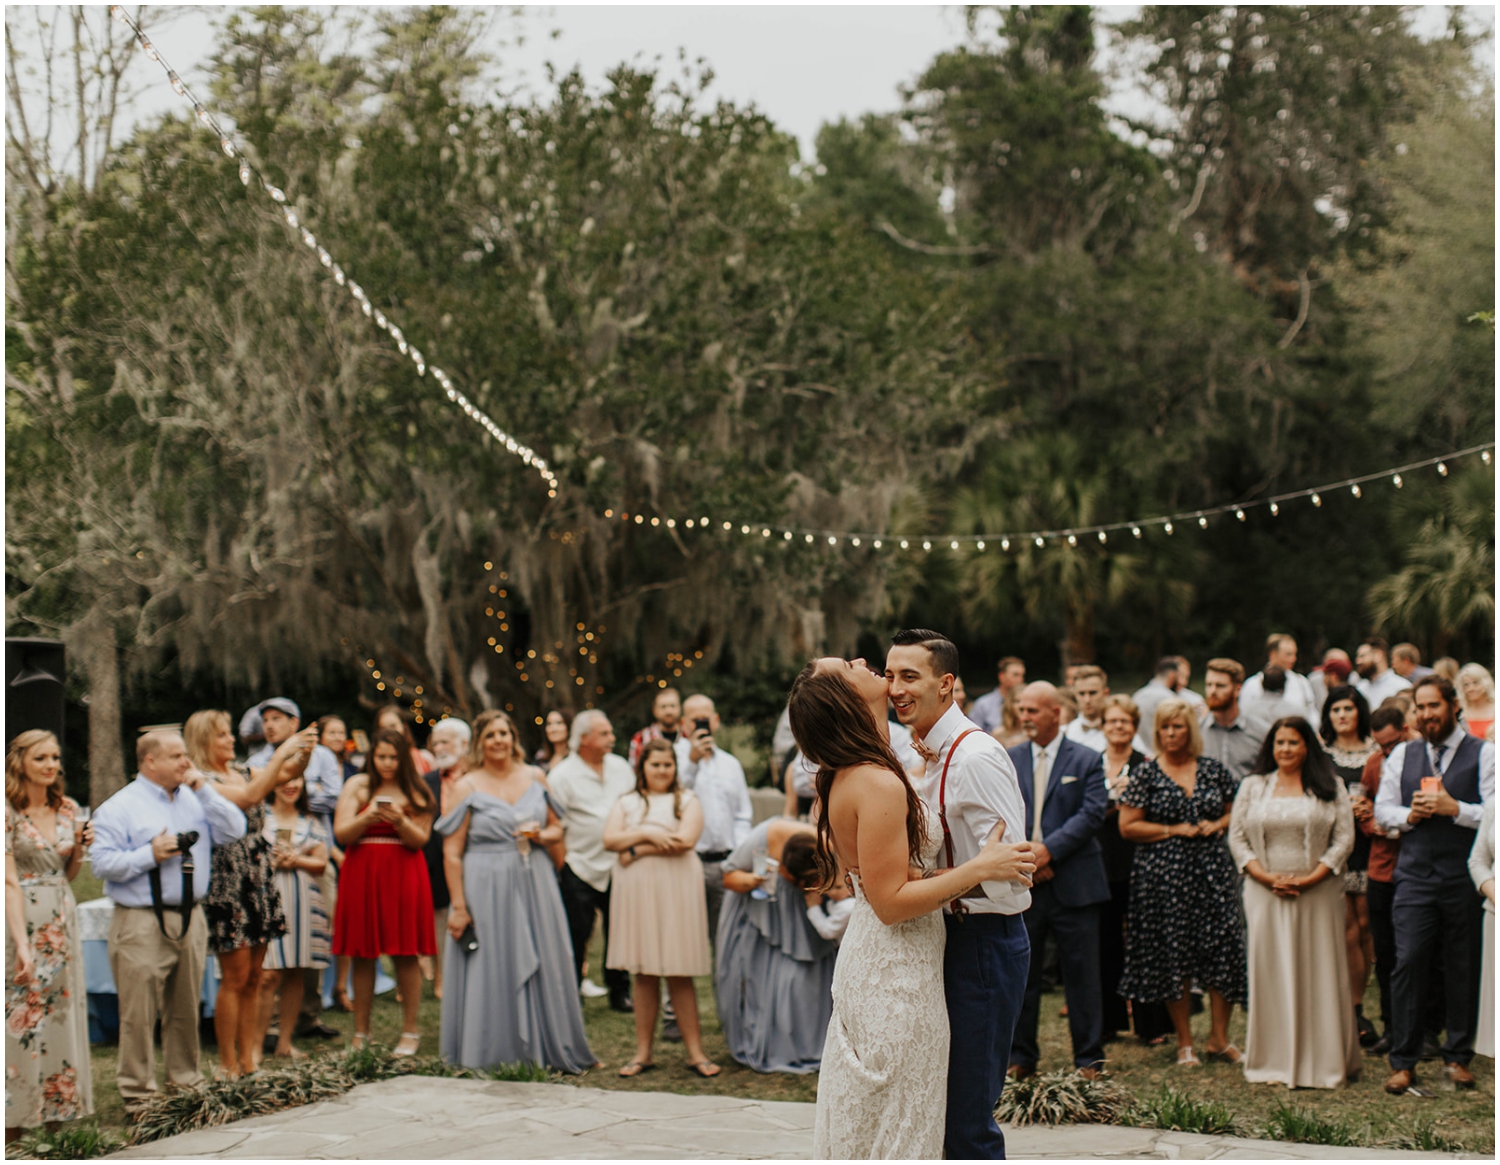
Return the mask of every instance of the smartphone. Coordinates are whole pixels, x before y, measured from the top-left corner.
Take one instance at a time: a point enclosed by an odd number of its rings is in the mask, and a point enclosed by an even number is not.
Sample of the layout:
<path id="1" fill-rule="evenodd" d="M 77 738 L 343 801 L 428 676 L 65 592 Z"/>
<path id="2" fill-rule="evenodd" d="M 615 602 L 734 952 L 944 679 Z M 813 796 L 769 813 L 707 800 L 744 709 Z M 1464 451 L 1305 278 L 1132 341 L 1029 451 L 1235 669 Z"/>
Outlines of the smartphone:
<path id="1" fill-rule="evenodd" d="M 276 844 L 288 847 L 292 844 L 293 830 L 288 828 L 277 828 L 275 833 Z"/>
<path id="2" fill-rule="evenodd" d="M 386 796 L 377 796 L 372 803 L 377 807 L 393 805 L 393 798 Z"/>
<path id="3" fill-rule="evenodd" d="M 711 729 L 711 723 L 709 718 L 703 718 L 701 717 L 694 720 L 696 732 L 709 732 Z"/>
<path id="4" fill-rule="evenodd" d="M 1443 785 L 1442 778 L 1437 776 L 1429 776 L 1421 778 L 1420 791 L 1424 793 L 1438 793 L 1443 791 Z"/>

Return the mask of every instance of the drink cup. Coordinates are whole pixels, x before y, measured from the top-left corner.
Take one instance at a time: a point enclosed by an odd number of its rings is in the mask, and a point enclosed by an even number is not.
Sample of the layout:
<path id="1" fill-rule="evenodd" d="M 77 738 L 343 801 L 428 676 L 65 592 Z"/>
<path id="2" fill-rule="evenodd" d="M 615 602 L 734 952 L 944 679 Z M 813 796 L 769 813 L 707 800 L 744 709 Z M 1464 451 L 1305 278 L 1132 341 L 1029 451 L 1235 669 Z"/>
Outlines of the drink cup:
<path id="1" fill-rule="evenodd" d="M 773 900 L 776 898 L 780 880 L 779 870 L 781 865 L 777 859 L 766 857 L 766 880 L 763 886 L 766 897 Z"/>

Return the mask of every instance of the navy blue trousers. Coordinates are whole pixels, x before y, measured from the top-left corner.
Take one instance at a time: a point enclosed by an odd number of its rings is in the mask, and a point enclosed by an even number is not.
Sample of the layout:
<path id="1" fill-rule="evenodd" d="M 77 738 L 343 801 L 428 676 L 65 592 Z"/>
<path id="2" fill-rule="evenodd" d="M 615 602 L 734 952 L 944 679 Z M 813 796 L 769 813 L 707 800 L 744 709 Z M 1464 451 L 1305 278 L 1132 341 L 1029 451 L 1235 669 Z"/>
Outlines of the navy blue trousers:
<path id="1" fill-rule="evenodd" d="M 945 916 L 946 938 L 944 981 L 950 1029 L 950 1055 L 948 1075 L 944 1155 L 945 1160 L 1005 1159 L 1005 1139 L 993 1116 L 1003 1088 L 1015 1026 L 1022 1007 L 1030 963 L 1030 945 L 1023 916 L 990 913 Z"/>
<path id="2" fill-rule="evenodd" d="M 1065 907 L 1059 902 L 1050 882 L 1032 888 L 1032 904 L 1023 916 L 1032 945 L 1032 960 L 1023 1004 L 1013 1042 L 1012 1062 L 1034 1070 L 1039 1058 L 1038 1035 L 1042 991 L 1041 948 L 1049 931 L 1056 936 L 1076 1068 L 1103 1067 L 1103 1000 L 1100 981 L 1099 946 L 1099 906 Z"/>

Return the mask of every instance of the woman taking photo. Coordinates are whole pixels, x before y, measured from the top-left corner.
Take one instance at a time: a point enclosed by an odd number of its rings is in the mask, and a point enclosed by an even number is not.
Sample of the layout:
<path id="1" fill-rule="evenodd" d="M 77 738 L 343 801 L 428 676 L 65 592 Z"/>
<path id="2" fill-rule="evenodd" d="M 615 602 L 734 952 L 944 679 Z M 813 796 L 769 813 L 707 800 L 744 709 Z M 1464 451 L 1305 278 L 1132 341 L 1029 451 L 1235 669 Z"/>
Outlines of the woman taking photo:
<path id="1" fill-rule="evenodd" d="M 1244 779 L 1233 804 L 1229 842 L 1236 864 L 1246 875 L 1243 890 L 1249 966 L 1249 994 L 1245 1078 L 1252 1082 L 1278 1082 L 1290 1087 L 1334 1088 L 1359 1074 L 1360 1053 L 1345 960 L 1342 866 L 1353 848 L 1355 828 L 1346 788 L 1305 718 L 1289 717 L 1276 721 L 1267 735 L 1254 774 Z"/>
<path id="2" fill-rule="evenodd" d="M 215 786 L 216 790 L 244 812 L 248 829 L 241 839 L 213 848 L 210 887 L 203 907 L 208 927 L 208 949 L 218 957 L 220 972 L 213 1019 L 220 1060 L 220 1077 L 231 1080 L 257 1069 L 261 1052 L 259 1015 L 262 964 L 268 943 L 284 934 L 286 927 L 280 896 L 273 877 L 272 846 L 263 833 L 266 798 L 276 786 L 302 773 L 316 741 L 315 727 L 293 734 L 276 749 L 266 767 L 249 772 L 235 762 L 235 741 L 228 712 L 207 710 L 189 716 L 182 735 L 191 761 Z"/>
<path id="3" fill-rule="evenodd" d="M 1202 738 L 1188 703 L 1173 698 L 1157 705 L 1153 735 L 1157 756 L 1135 769 L 1120 801 L 1119 821 L 1122 838 L 1135 843 L 1124 970 L 1119 993 L 1140 1003 L 1164 1002 L 1176 1031 L 1178 1066 L 1198 1067 L 1190 1025 L 1190 991 L 1195 983 L 1209 993 L 1212 1029 L 1205 1050 L 1212 1057 L 1238 1064 L 1242 1054 L 1227 1038 L 1231 1008 L 1246 999 L 1245 941 L 1238 901 L 1238 879 L 1233 861 L 1223 841 L 1237 784 L 1220 762 L 1201 756 Z"/>
<path id="4" fill-rule="evenodd" d="M 392 956 L 401 1000 L 404 1027 L 393 1053 L 402 1057 L 416 1054 L 420 1038 L 417 1026 L 421 979 L 418 957 L 435 953 L 432 899 L 422 850 L 431 829 L 435 805 L 428 789 L 415 770 L 406 736 L 383 730 L 376 733 L 364 772 L 345 783 L 335 812 L 334 838 L 346 851 L 335 914 L 333 954 L 351 957 L 354 991 L 354 1048 L 367 1046 L 377 960 L 382 955 Z"/>
<path id="5" fill-rule="evenodd" d="M 6 810 L 6 942 L 5 946 L 6 1076 L 6 1144 L 18 1139 L 23 1130 L 84 1117 L 93 1112 L 86 986 L 76 902 L 70 886 L 93 839 L 91 826 L 79 820 L 79 806 L 64 794 L 59 744 L 53 733 L 29 729 L 12 740 L 5 762 Z"/>
<path id="6" fill-rule="evenodd" d="M 279 786 L 268 800 L 270 806 L 262 832 L 271 846 L 275 881 L 287 926 L 286 933 L 268 944 L 262 968 L 258 1052 L 269 1029 L 276 992 L 280 991 L 279 1027 L 275 1056 L 296 1059 L 306 1058 L 291 1042 L 304 991 L 304 969 L 323 969 L 329 963 L 329 923 L 321 887 L 329 852 L 328 836 L 322 821 L 310 813 L 304 779 L 299 775 Z"/>
<path id="7" fill-rule="evenodd" d="M 719 925 L 715 989 L 724 1038 L 734 1059 L 759 1072 L 811 1073 L 819 1069 L 833 1004 L 831 993 L 838 945 L 819 936 L 809 918 L 805 890 L 823 882 L 816 868 L 816 830 L 812 825 L 775 817 L 756 826 L 723 863 L 726 894 Z"/>
<path id="8" fill-rule="evenodd" d="M 703 869 L 694 848 L 703 827 L 703 812 L 695 794 L 680 788 L 676 755 L 671 741 L 659 738 L 646 741 L 636 757 L 636 790 L 621 797 L 610 811 L 603 833 L 603 847 L 620 855 L 612 880 L 607 968 L 623 970 L 634 976 L 635 1055 L 618 1073 L 628 1078 L 653 1068 L 652 1047 L 659 1005 L 660 980 L 664 976 L 692 1071 L 705 1079 L 718 1075 L 721 1069 L 710 1061 L 702 1048 L 694 976 L 712 973 Z"/>
<path id="9" fill-rule="evenodd" d="M 535 762 L 546 772 L 551 772 L 554 767 L 569 755 L 569 735 L 572 716 L 563 711 L 554 709 L 547 713 L 544 722 L 544 744 L 535 754 Z"/>
<path id="10" fill-rule="evenodd" d="M 544 845 L 561 840 L 562 831 L 537 769 L 525 764 L 514 721 L 501 710 L 479 714 L 473 727 L 468 771 L 455 784 L 450 795 L 453 806 L 435 826 L 444 837 L 444 861 L 450 901 L 441 1016 L 441 1056 L 450 1062 L 473 1068 L 490 1068 L 503 1063 L 528 1062 L 575 1074 L 597 1064 L 586 1038 L 574 972 L 573 953 L 559 884 Z"/>
<path id="11" fill-rule="evenodd" d="M 1364 695 L 1351 685 L 1339 685 L 1330 689 L 1323 707 L 1319 734 L 1337 780 L 1345 786 L 1356 821 L 1373 818 L 1373 802 L 1367 797 L 1362 781 L 1365 764 L 1380 748 L 1371 736 L 1370 709 Z M 1370 837 L 1356 828 L 1353 851 L 1348 857 L 1342 878 L 1345 894 L 1346 916 L 1345 931 L 1351 994 L 1361 1045 L 1370 1046 L 1379 1038 L 1373 1024 L 1363 1016 L 1362 1002 L 1374 962 L 1374 943 L 1370 925 L 1367 901 Z"/>

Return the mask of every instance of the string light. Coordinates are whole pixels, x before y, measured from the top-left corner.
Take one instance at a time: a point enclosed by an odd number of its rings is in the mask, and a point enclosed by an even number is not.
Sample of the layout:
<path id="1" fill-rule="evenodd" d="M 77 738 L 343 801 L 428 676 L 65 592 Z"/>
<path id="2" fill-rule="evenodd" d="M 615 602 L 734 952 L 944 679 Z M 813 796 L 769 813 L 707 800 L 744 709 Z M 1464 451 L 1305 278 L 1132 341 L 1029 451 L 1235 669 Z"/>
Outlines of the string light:
<path id="1" fill-rule="evenodd" d="M 1359 484 L 1354 484 L 1351 488 L 1352 496 L 1358 499 L 1362 497 L 1362 491 Z"/>
<path id="2" fill-rule="evenodd" d="M 336 283 L 349 291 L 366 317 L 375 319 L 376 325 L 392 337 L 401 355 L 411 360 L 420 378 L 430 371 L 449 400 L 511 454 L 517 457 L 544 480 L 550 499 L 557 496 L 558 479 L 546 461 L 529 447 L 501 429 L 491 418 L 456 391 L 450 377 L 440 368 L 428 364 L 423 354 L 406 340 L 401 330 L 376 308 L 357 284 L 347 280 L 343 271 L 308 231 L 302 230 L 302 237 L 307 246 L 318 251 L 321 264 L 334 272 Z M 268 181 L 255 170 L 238 150 L 230 136 L 222 131 L 205 105 L 195 98 L 180 77 L 161 56 L 159 51 L 120 4 L 110 6 L 110 15 L 131 30 L 144 54 L 162 67 L 174 92 L 192 102 L 196 119 L 214 133 L 224 154 L 231 159 L 239 158 L 238 171 L 241 182 L 248 188 L 252 172 L 258 177 L 262 188 L 275 203 L 285 206 L 284 216 L 291 229 L 300 230 L 300 221 L 295 211 L 286 205 L 286 193 Z"/>
<path id="3" fill-rule="evenodd" d="M 1322 498 L 1318 493 L 1314 492 L 1311 496 L 1310 500 L 1315 507 L 1322 507 Z"/>
<path id="4" fill-rule="evenodd" d="M 1440 461 L 1437 465 L 1437 471 L 1440 476 L 1446 477 L 1448 474 L 1448 469 L 1446 464 Z"/>

